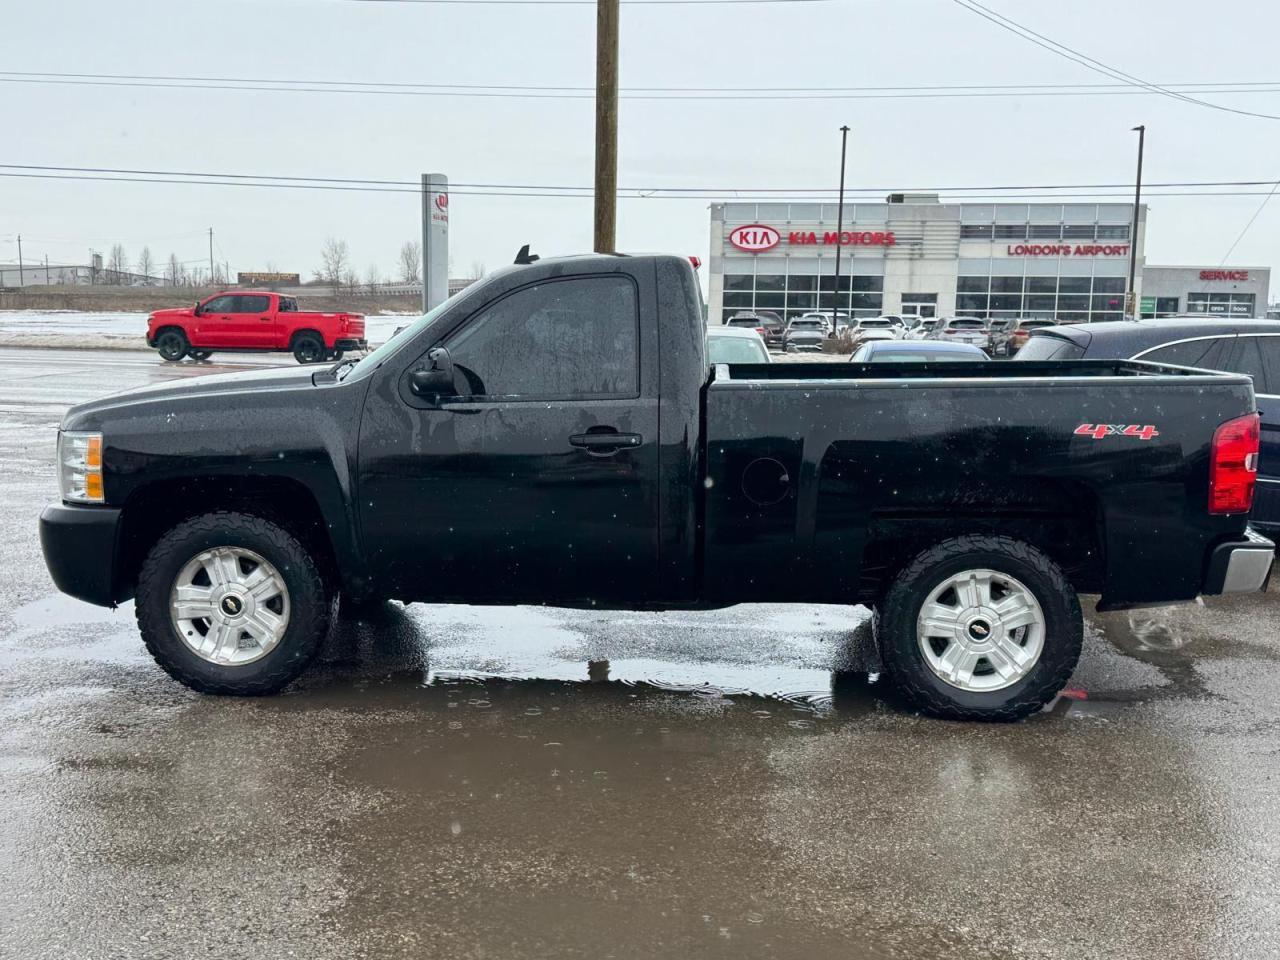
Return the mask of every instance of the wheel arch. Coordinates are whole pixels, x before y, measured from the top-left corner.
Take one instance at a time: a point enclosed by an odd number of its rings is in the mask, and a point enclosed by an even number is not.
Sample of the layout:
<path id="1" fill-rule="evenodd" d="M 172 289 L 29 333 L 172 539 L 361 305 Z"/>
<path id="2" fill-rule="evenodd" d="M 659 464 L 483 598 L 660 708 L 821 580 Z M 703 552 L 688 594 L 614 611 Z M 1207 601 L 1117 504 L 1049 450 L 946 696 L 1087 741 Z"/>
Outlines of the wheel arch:
<path id="1" fill-rule="evenodd" d="M 288 348 L 291 352 L 295 347 L 298 340 L 305 335 L 312 335 L 316 337 L 324 347 L 328 347 L 329 345 L 324 335 L 320 330 L 314 328 L 306 327 L 295 330 L 291 335 L 288 344 Z"/>
<path id="2" fill-rule="evenodd" d="M 305 545 L 332 590 L 352 588 L 348 581 L 354 574 L 338 561 L 340 547 L 334 540 L 335 523 L 328 521 L 314 492 L 299 480 L 282 476 L 210 476 L 195 478 L 169 478 L 150 483 L 133 490 L 123 505 L 116 546 L 115 590 L 121 599 L 134 594 L 140 569 L 150 550 L 166 532 L 185 520 L 216 511 L 230 510 L 257 516 L 280 525 Z"/>

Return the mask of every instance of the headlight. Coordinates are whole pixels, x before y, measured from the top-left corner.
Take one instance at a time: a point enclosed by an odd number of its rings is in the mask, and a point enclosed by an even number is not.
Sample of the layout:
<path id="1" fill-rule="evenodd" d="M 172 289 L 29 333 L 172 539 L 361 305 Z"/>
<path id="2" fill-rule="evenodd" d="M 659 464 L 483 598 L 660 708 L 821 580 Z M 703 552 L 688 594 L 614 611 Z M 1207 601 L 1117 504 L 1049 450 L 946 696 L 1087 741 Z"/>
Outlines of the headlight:
<path id="1" fill-rule="evenodd" d="M 102 468 L 103 440 L 101 433 L 69 432 L 60 432 L 58 437 L 59 488 L 62 500 L 86 503 L 104 503 L 104 492 Z"/>

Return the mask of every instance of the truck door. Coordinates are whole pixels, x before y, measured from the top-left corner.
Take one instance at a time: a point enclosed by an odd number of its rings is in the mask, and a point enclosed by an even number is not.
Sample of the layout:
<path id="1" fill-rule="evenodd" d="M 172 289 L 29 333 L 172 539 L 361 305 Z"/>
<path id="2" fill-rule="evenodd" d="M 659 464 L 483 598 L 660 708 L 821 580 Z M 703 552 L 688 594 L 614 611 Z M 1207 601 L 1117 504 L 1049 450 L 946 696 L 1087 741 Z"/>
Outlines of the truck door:
<path id="1" fill-rule="evenodd" d="M 234 340 L 229 345 L 238 347 L 266 349 L 275 346 L 275 313 L 273 309 L 271 296 L 260 294 L 241 294 L 235 296 L 232 309 L 227 318 L 229 336 Z"/>
<path id="2" fill-rule="evenodd" d="M 447 599 L 610 604 L 653 596 L 658 570 L 658 429 L 656 321 L 642 323 L 642 289 L 628 273 L 605 273 L 539 281 L 510 291 L 425 348 L 420 359 L 372 386 L 360 431 L 360 498 L 362 530 L 378 590 L 407 599 Z M 413 395 L 410 376 L 425 362 L 426 348 L 444 346 L 454 371 L 452 396 L 426 399 Z"/>
<path id="3" fill-rule="evenodd" d="M 201 308 L 199 316 L 195 318 L 193 344 L 202 347 L 220 347 L 235 346 L 234 335 L 230 318 L 234 309 L 235 295 L 226 294 L 215 297 L 205 303 Z"/>

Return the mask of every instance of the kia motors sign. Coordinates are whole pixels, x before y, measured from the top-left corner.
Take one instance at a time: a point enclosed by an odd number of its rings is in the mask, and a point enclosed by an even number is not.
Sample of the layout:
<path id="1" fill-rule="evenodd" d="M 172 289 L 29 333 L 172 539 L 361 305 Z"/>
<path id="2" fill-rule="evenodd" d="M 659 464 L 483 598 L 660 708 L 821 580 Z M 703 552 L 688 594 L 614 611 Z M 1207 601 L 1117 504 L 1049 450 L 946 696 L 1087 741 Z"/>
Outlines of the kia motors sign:
<path id="1" fill-rule="evenodd" d="M 760 253 L 771 249 L 779 244 L 781 237 L 779 231 L 772 227 L 759 224 L 741 226 L 734 228 L 729 235 L 729 241 L 740 250 L 751 253 Z"/>
<path id="2" fill-rule="evenodd" d="M 1245 270 L 1218 270 L 1201 270 L 1199 273 L 1199 279 L 1203 281 L 1249 281 L 1249 271 Z"/>

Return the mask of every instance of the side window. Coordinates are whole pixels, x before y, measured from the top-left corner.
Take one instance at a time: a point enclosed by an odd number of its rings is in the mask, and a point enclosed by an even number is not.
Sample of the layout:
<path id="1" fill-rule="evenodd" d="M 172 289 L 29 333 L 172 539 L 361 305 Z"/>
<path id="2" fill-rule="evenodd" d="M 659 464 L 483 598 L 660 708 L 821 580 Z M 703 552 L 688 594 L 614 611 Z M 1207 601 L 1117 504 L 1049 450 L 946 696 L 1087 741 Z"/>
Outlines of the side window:
<path id="1" fill-rule="evenodd" d="M 1248 375 L 1253 379 L 1255 393 L 1268 393 L 1267 378 L 1260 343 L 1261 338 L 1250 336 L 1242 336 L 1237 339 L 1239 345 L 1234 359 L 1231 365 L 1232 371 Z"/>
<path id="2" fill-rule="evenodd" d="M 237 302 L 233 312 L 240 313 L 264 313 L 269 310 L 270 302 L 269 297 L 262 295 L 240 295 L 235 298 Z"/>
<path id="3" fill-rule="evenodd" d="M 297 312 L 298 306 L 296 299 L 289 297 L 280 297 L 278 312 Z"/>
<path id="4" fill-rule="evenodd" d="M 235 298 L 232 296 L 219 296 L 208 302 L 202 309 L 202 313 L 228 313 L 233 312 L 233 307 Z"/>
<path id="5" fill-rule="evenodd" d="M 524 400 L 621 398 L 639 395 L 639 341 L 637 296 L 633 281 L 623 276 L 600 276 L 551 281 L 519 289 L 481 312 L 446 342 L 455 367 L 457 388 L 462 396 Z"/>
<path id="6" fill-rule="evenodd" d="M 1274 393 L 1280 390 L 1280 337 L 1273 336 L 1254 337 L 1261 353 L 1263 367 L 1266 377 L 1266 388 L 1257 392 Z"/>
<path id="7" fill-rule="evenodd" d="M 1150 362 L 1207 369 L 1224 369 L 1226 365 L 1230 338 L 1214 337 L 1186 341 L 1167 345 L 1141 354 L 1137 359 Z"/>

